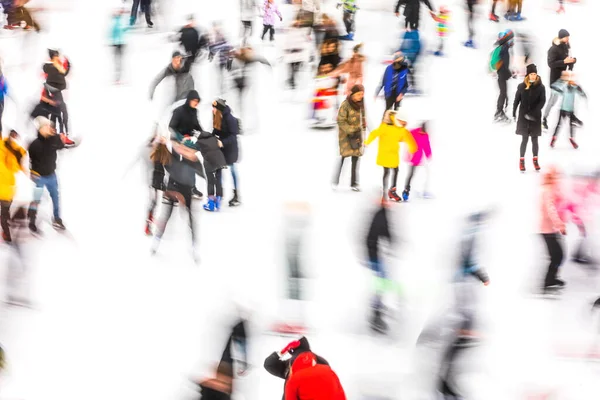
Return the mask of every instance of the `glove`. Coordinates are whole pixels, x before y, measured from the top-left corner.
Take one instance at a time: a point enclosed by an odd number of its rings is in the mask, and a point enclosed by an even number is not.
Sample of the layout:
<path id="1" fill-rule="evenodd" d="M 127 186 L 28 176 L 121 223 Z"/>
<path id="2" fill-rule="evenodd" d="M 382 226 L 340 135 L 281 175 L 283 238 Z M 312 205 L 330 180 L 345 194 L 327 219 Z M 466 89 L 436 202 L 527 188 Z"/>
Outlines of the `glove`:
<path id="1" fill-rule="evenodd" d="M 281 353 L 282 355 L 287 353 L 291 350 L 293 350 L 299 347 L 301 343 L 300 340 L 296 340 L 291 342 L 285 347 L 285 348 L 280 351 L 280 355 Z"/>

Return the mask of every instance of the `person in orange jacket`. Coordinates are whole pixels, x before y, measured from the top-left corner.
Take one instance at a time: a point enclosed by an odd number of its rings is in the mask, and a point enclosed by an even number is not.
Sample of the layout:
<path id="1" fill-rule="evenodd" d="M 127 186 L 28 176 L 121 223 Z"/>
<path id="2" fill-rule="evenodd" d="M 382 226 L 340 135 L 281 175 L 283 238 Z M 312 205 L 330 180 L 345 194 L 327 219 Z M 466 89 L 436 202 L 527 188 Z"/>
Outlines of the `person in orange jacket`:
<path id="1" fill-rule="evenodd" d="M 411 154 L 415 153 L 417 149 L 417 145 L 411 133 L 406 129 L 407 119 L 402 113 L 389 110 L 385 112 L 383 120 L 380 126 L 371 132 L 364 144 L 368 145 L 379 137 L 379 144 L 377 158 L 377 165 L 383 167 L 383 184 L 384 198 L 388 187 L 389 173 L 393 173 L 392 180 L 387 191 L 388 198 L 398 202 L 402 200 L 396 192 L 397 181 L 400 159 L 399 153 L 400 147 L 400 142 L 406 143 Z"/>
<path id="2" fill-rule="evenodd" d="M 345 393 L 338 377 L 332 369 L 328 365 L 318 364 L 315 354 L 308 352 L 304 352 L 298 356 L 292 365 L 291 374 L 285 389 L 285 400 L 346 400 Z"/>
<path id="3" fill-rule="evenodd" d="M 17 141 L 19 135 L 13 130 L 7 138 L 0 141 L 0 219 L 2 230 L 2 237 L 5 242 L 10 243 L 12 242 L 9 226 L 10 213 L 10 209 L 14 197 L 16 193 L 16 174 L 21 170 L 27 174 L 30 174 L 27 167 L 28 161 L 26 158 L 27 152 Z"/>

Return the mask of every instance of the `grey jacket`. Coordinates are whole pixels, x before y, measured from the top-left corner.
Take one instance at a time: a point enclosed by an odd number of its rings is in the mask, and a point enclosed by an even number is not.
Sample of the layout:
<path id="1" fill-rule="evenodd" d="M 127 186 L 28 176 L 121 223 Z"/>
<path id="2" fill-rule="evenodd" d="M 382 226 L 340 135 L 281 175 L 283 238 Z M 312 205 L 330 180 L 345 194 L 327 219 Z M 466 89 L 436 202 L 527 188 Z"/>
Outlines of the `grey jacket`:
<path id="1" fill-rule="evenodd" d="M 191 63 L 191 59 L 187 58 L 183 62 L 182 66 L 179 70 L 175 70 L 171 64 L 158 74 L 151 84 L 149 96 L 152 101 L 153 96 L 157 86 L 166 78 L 170 76 L 175 76 L 176 94 L 175 102 L 186 98 L 189 91 L 194 90 L 195 88 L 194 80 L 190 73 Z"/>

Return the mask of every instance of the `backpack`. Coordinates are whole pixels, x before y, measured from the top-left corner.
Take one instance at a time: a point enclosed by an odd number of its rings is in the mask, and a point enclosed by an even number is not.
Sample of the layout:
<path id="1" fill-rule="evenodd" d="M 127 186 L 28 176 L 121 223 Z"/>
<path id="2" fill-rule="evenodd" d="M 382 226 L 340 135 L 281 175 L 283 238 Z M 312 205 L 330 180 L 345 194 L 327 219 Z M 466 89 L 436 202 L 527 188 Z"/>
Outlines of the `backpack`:
<path id="1" fill-rule="evenodd" d="M 500 55 L 502 48 L 502 46 L 497 46 L 491 53 L 490 55 L 489 66 L 490 71 L 495 72 L 499 70 L 499 69 L 502 65 L 501 55 Z"/>

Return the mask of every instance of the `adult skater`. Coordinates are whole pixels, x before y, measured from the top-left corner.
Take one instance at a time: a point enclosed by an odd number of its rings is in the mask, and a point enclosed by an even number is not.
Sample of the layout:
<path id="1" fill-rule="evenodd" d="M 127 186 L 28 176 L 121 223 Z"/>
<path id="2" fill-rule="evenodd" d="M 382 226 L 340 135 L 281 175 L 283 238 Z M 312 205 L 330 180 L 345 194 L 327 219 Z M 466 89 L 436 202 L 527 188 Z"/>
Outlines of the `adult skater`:
<path id="1" fill-rule="evenodd" d="M 351 58 L 343 62 L 332 72 L 328 76 L 337 77 L 343 74 L 348 74 L 346 84 L 345 95 L 347 96 L 351 93 L 351 89 L 356 85 L 363 85 L 364 65 L 366 61 L 366 57 L 361 52 L 363 44 L 361 43 L 354 46 Z"/>
<path id="2" fill-rule="evenodd" d="M 64 230 L 66 229 L 61 218 L 58 180 L 56 173 L 57 152 L 64 147 L 64 143 L 60 136 L 56 136 L 56 131 L 52 122 L 46 118 L 42 117 L 38 117 L 33 121 L 38 131 L 38 136 L 30 145 L 28 150 L 30 158 L 31 166 L 30 171 L 32 180 L 38 189 L 43 190 L 44 187 L 48 190 L 53 204 L 53 227 L 58 230 Z M 36 197 L 30 205 L 28 213 L 29 225 L 30 230 L 34 233 L 38 232 L 36 221 L 38 207 L 41 199 Z"/>
<path id="3" fill-rule="evenodd" d="M 337 8 L 343 5 L 343 20 L 346 30 L 347 34 L 339 38 L 342 40 L 353 40 L 355 31 L 355 19 L 358 8 L 356 4 L 356 0 L 343 0 L 337 4 Z"/>
<path id="4" fill-rule="evenodd" d="M 433 14 L 434 9 L 429 0 L 398 0 L 395 7 L 395 14 L 398 18 L 400 14 L 400 7 L 404 5 L 405 29 L 410 30 L 419 30 L 420 8 L 421 2 L 425 4 Z"/>
<path id="5" fill-rule="evenodd" d="M 419 31 L 415 30 L 413 31 L 405 30 L 399 50 L 404 56 L 408 66 L 408 72 L 407 76 L 408 84 L 407 94 L 418 95 L 422 92 L 418 89 L 417 79 L 417 64 L 422 52 L 422 49 Z"/>
<path id="6" fill-rule="evenodd" d="M 355 85 L 351 90 L 351 94 L 344 100 L 338 112 L 337 120 L 339 132 L 338 136 L 340 153 L 341 157 L 340 164 L 333 181 L 334 187 L 338 187 L 340 177 L 345 159 L 351 157 L 352 162 L 351 169 L 351 189 L 357 192 L 360 191 L 358 180 L 358 167 L 359 159 L 364 153 L 364 133 L 366 129 L 366 120 L 364 100 L 364 87 L 361 85 Z"/>
<path id="7" fill-rule="evenodd" d="M 265 57 L 256 54 L 252 47 L 247 46 L 231 52 L 231 57 L 230 76 L 233 80 L 235 86 L 238 91 L 239 101 L 239 110 L 241 115 L 244 109 L 244 102 L 246 91 L 251 84 L 249 77 L 251 75 L 252 67 L 258 63 L 270 67 L 272 66 Z"/>
<path id="8" fill-rule="evenodd" d="M 301 400 L 305 399 L 324 400 L 346 400 L 346 396 L 337 374 L 328 365 L 318 364 L 316 356 L 310 352 L 304 352 L 297 357 L 291 367 L 290 376 L 285 388 L 285 400 Z"/>
<path id="9" fill-rule="evenodd" d="M 577 60 L 577 59 L 570 56 L 570 35 L 568 31 L 562 28 L 558 33 L 558 37 L 554 39 L 551 47 L 548 51 L 547 56 L 548 65 L 550 69 L 550 87 L 561 78 L 563 72 L 567 70 L 572 71 Z M 543 121 L 543 125 L 544 129 L 548 130 L 547 118 L 551 109 L 559 98 L 551 94 L 551 97 L 544 112 Z"/>
<path id="10" fill-rule="evenodd" d="M 185 99 L 190 91 L 194 90 L 194 80 L 190 73 L 192 62 L 190 57 L 184 57 L 179 51 L 175 51 L 172 55 L 171 63 L 162 71 L 158 74 L 151 84 L 150 87 L 149 98 L 152 100 L 157 86 L 166 78 L 172 76 L 175 78 L 175 98 L 173 102 L 176 102 Z"/>
<path id="11" fill-rule="evenodd" d="M 561 199 L 560 195 L 559 174 L 555 167 L 551 167 L 548 172 L 544 175 L 542 183 L 542 192 L 540 204 L 540 216 L 541 218 L 540 231 L 548 250 L 550 257 L 550 262 L 544 280 L 542 288 L 546 293 L 561 288 L 565 286 L 565 282 L 557 278 L 559 268 L 563 261 L 564 257 L 563 245 L 561 243 L 560 235 L 566 235 L 566 227 L 558 211 L 559 204 Z"/>
<path id="12" fill-rule="evenodd" d="M 197 91 L 192 90 L 187 93 L 186 103 L 175 109 L 172 115 L 168 128 L 178 135 L 178 140 L 183 140 L 183 137 L 197 137 L 202 131 L 197 114 L 197 108 L 200 102 L 200 97 Z M 206 179 L 206 177 L 202 163 L 198 161 L 195 165 L 196 173 L 201 178 Z M 195 183 L 192 187 L 192 193 L 195 198 L 201 199 L 204 195 L 197 189 Z"/>
<path id="13" fill-rule="evenodd" d="M 495 22 L 499 22 L 500 20 L 499 16 L 496 13 L 496 8 L 498 0 L 492 0 L 492 8 L 489 16 L 489 20 Z"/>
<path id="14" fill-rule="evenodd" d="M 583 124 L 581 120 L 575 116 L 575 98 L 577 95 L 587 99 L 587 96 L 581 87 L 576 83 L 572 77 L 572 73 L 566 72 L 562 73 L 567 76 L 551 85 L 552 96 L 558 97 L 562 96 L 562 100 L 560 110 L 558 121 L 553 135 L 551 141 L 550 145 L 553 149 L 562 123 L 562 120 L 568 118 L 570 129 L 570 143 L 574 149 L 578 149 L 579 147 L 575 140 L 575 126 L 582 126 Z"/>
<path id="15" fill-rule="evenodd" d="M 225 95 L 226 70 L 231 66 L 231 51 L 233 48 L 225 36 L 219 24 L 215 22 L 213 25 L 212 37 L 209 46 L 209 51 L 208 60 L 211 62 L 218 54 L 218 59 L 219 85 L 220 95 Z"/>
<path id="16" fill-rule="evenodd" d="M 152 13 L 151 4 L 152 0 L 133 0 L 131 12 L 130 23 L 131 27 L 135 25 L 137 20 L 138 8 L 141 6 L 142 11 L 145 15 L 145 17 L 148 28 L 152 28 L 154 25 L 152 21 Z"/>
<path id="17" fill-rule="evenodd" d="M 124 14 L 126 14 L 126 9 L 118 8 L 113 13 L 110 39 L 111 45 L 114 51 L 115 60 L 115 83 L 120 85 L 122 76 L 123 62 L 123 55 L 126 43 L 125 39 L 125 35 L 129 28 L 129 27 L 124 19 Z"/>
<path id="18" fill-rule="evenodd" d="M 475 35 L 474 22 L 475 12 L 474 8 L 478 0 L 466 0 L 467 11 L 468 15 L 467 19 L 468 35 L 468 40 L 464 43 L 465 47 L 475 48 L 475 44 L 473 40 Z"/>
<path id="19" fill-rule="evenodd" d="M 508 103 L 507 86 L 507 82 L 513 74 L 510 68 L 510 49 L 514 44 L 514 32 L 509 29 L 500 33 L 495 44 L 497 47 L 492 56 L 497 55 L 498 59 L 492 59 L 492 67 L 496 71 L 497 75 L 499 90 L 499 95 L 497 101 L 496 113 L 494 118 L 496 122 L 507 122 L 511 120 L 506 115 L 504 111 L 505 107 Z"/>
<path id="20" fill-rule="evenodd" d="M 533 64 L 529 64 L 526 71 L 527 73 L 523 83 L 519 84 L 516 93 L 513 105 L 513 117 L 517 122 L 516 134 L 522 136 L 520 148 L 520 160 L 519 167 L 521 172 L 526 171 L 524 158 L 529 138 L 531 137 L 533 156 L 533 164 L 536 171 L 540 170 L 538 159 L 538 153 L 539 149 L 538 138 L 541 134 L 542 129 L 541 124 L 541 113 L 546 100 L 545 89 L 540 77 L 537 73 L 537 67 Z M 517 118 L 517 108 L 519 108 L 518 121 Z"/>
<path id="21" fill-rule="evenodd" d="M 252 36 L 253 32 L 253 25 L 254 21 L 257 16 L 260 9 L 259 0 L 240 0 L 240 12 L 242 28 L 241 31 L 242 42 L 244 46 L 248 43 L 248 39 Z"/>
<path id="22" fill-rule="evenodd" d="M 66 136 L 65 145 L 74 145 L 74 142 L 68 138 L 69 134 L 69 116 L 66 104 L 63 95 L 63 91 L 67 89 L 66 76 L 69 74 L 71 67 L 70 61 L 65 57 L 61 60 L 59 51 L 55 49 L 48 49 L 50 60 L 44 64 L 43 69 L 46 81 L 44 87 L 47 94 L 52 100 L 52 104 L 60 109 L 61 117 L 61 133 Z"/>
<path id="23" fill-rule="evenodd" d="M 0 141 L 0 225 L 2 229 L 2 238 L 7 243 L 11 243 L 12 239 L 9 222 L 10 218 L 10 210 L 16 191 L 16 174 L 22 170 L 25 174 L 29 175 L 27 152 L 18 142 L 19 135 L 14 131 L 13 130 L 7 138 Z"/>
<path id="24" fill-rule="evenodd" d="M 281 399 L 285 399 L 285 387 L 290 377 L 291 372 L 291 368 L 295 360 L 303 353 L 310 352 L 313 354 L 309 343 L 306 336 L 288 343 L 281 351 L 272 353 L 264 360 L 264 367 L 267 372 L 274 376 L 285 380 L 284 387 L 284 393 Z M 329 366 L 329 363 L 323 358 L 315 354 L 316 364 L 325 365 Z"/>
<path id="25" fill-rule="evenodd" d="M 239 196 L 239 179 L 236 166 L 239 156 L 239 150 L 237 137 L 239 133 L 238 119 L 233 116 L 230 108 L 223 99 L 219 99 L 213 103 L 214 129 L 213 134 L 217 137 L 222 145 L 221 149 L 225 158 L 228 167 L 231 173 L 234 187 L 232 199 L 228 203 L 231 208 L 241 204 Z"/>
<path id="26" fill-rule="evenodd" d="M 177 40 L 186 53 L 187 60 L 190 64 L 190 66 L 195 62 L 203 46 L 208 45 L 204 41 L 202 36 L 196 25 L 194 15 L 189 15 L 187 24 L 180 29 L 177 34 L 178 40 Z"/>
<path id="27" fill-rule="evenodd" d="M 397 110 L 401 103 L 408 88 L 408 79 L 409 69 L 402 52 L 396 52 L 394 55 L 393 63 L 386 68 L 381 83 L 377 89 L 375 95 L 376 98 L 383 88 L 386 102 L 386 110 Z"/>

